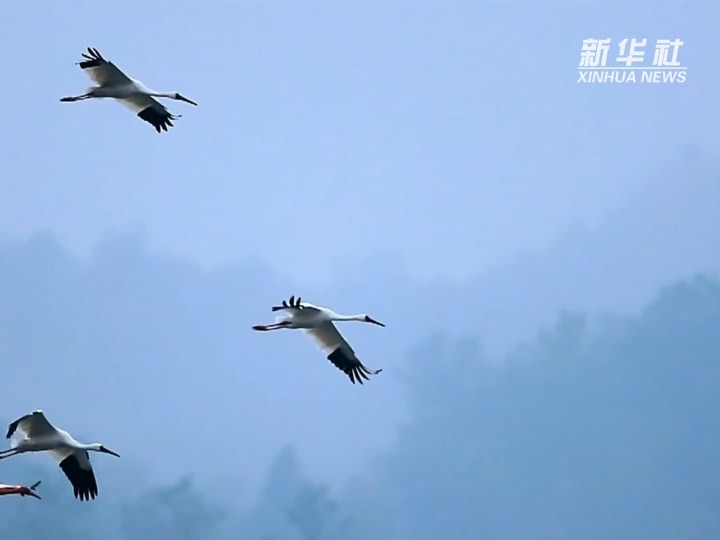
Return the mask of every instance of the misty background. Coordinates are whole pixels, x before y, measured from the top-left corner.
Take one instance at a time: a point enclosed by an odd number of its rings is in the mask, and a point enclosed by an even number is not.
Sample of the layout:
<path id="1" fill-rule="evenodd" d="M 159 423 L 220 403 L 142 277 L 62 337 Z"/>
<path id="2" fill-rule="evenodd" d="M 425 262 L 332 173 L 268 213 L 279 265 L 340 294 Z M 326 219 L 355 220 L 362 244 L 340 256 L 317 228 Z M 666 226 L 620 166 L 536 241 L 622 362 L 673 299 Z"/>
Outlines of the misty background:
<path id="1" fill-rule="evenodd" d="M 205 538 L 265 540 L 547 538 L 716 538 L 720 532 L 720 432 L 716 420 L 720 399 L 720 140 L 714 26 L 720 7 L 714 4 L 556 2 L 483 4 L 397 3 L 147 3 L 48 5 L 7 5 L 0 20 L 5 82 L 0 88 L 4 151 L 0 171 L 0 425 L 38 408 L 84 442 L 102 442 L 123 457 L 91 456 L 101 492 L 95 501 L 81 504 L 51 457 L 29 454 L 0 462 L 0 482 L 29 484 L 40 479 L 42 500 L 0 498 L 0 537 L 94 539 Z M 582 38 L 681 38 L 688 79 L 683 85 L 576 85 Z M 363 386 L 351 384 L 302 332 L 253 333 L 251 325 L 275 320 L 269 308 L 292 294 L 343 313 L 367 313 L 388 325 L 385 329 L 341 322 L 340 329 L 366 365 L 384 370 Z M 83 91 L 92 83 L 74 64 L 88 45 L 155 90 L 179 91 L 200 103 L 196 109 L 170 101 L 170 112 L 184 115 L 162 136 L 121 106 L 107 101 L 60 104 L 58 98 Z"/>

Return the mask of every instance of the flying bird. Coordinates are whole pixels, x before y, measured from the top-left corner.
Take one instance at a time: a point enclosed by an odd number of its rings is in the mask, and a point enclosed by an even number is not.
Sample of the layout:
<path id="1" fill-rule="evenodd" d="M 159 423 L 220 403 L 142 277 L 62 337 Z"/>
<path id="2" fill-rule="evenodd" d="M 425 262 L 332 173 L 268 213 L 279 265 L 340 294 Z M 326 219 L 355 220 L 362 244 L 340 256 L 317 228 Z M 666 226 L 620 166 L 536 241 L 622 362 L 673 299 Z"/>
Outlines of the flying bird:
<path id="1" fill-rule="evenodd" d="M 382 369 L 372 370 L 363 365 L 352 348 L 336 328 L 332 321 L 356 321 L 369 323 L 385 327 L 383 323 L 377 321 L 365 314 L 353 315 L 341 315 L 327 308 L 316 306 L 302 301 L 299 296 L 296 300 L 293 295 L 288 301 L 283 301 L 281 306 L 273 306 L 272 311 L 286 311 L 287 317 L 277 317 L 276 323 L 268 325 L 256 325 L 251 328 L 257 331 L 267 331 L 283 329 L 304 329 L 314 340 L 327 356 L 329 361 L 348 376 L 353 384 L 357 382 L 363 385 L 363 380 L 369 380 L 368 375 L 377 375 Z"/>
<path id="2" fill-rule="evenodd" d="M 88 48 L 86 53 L 82 53 L 84 60 L 75 63 L 83 69 L 98 86 L 89 87 L 85 94 L 61 98 L 60 102 L 71 102 L 94 98 L 112 98 L 116 99 L 131 109 L 141 119 L 151 124 L 159 134 L 173 126 L 172 122 L 183 115 L 172 115 L 165 106 L 153 97 L 163 97 L 182 101 L 197 106 L 197 103 L 176 92 L 161 92 L 149 89 L 141 82 L 128 76 L 112 62 L 106 60 L 97 49 Z"/>
<path id="3" fill-rule="evenodd" d="M 27 452 L 48 451 L 58 462 L 60 467 L 72 485 L 75 498 L 82 500 L 95 499 L 98 493 L 98 486 L 90 460 L 89 451 L 109 454 L 117 457 L 121 456 L 99 443 L 84 444 L 77 441 L 67 432 L 52 425 L 41 410 L 37 410 L 16 420 L 9 425 L 6 436 L 9 440 L 18 429 L 25 437 L 11 444 L 11 448 L 0 452 L 0 459 Z"/>
<path id="4" fill-rule="evenodd" d="M 41 500 L 41 497 L 35 493 L 36 488 L 41 482 L 40 480 L 34 484 L 30 486 L 18 485 L 10 485 L 0 484 L 0 496 L 5 495 L 18 494 L 21 496 L 30 496 Z"/>

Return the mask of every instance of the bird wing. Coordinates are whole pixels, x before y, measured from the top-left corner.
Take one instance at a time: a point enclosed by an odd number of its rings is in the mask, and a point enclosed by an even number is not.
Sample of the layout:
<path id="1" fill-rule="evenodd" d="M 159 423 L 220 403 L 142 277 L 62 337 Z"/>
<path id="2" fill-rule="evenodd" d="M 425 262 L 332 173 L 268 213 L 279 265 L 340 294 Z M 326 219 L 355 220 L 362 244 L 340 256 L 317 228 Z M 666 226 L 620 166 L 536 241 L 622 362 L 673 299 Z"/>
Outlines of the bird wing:
<path id="1" fill-rule="evenodd" d="M 292 295 L 288 301 L 283 301 L 281 306 L 274 306 L 270 309 L 274 312 L 277 311 L 282 310 L 286 311 L 290 313 L 295 313 L 302 310 L 307 310 L 317 312 L 321 311 L 321 308 L 318 307 L 306 302 L 302 302 L 300 296 L 296 299 Z"/>
<path id="2" fill-rule="evenodd" d="M 358 382 L 363 385 L 363 379 L 369 380 L 368 375 L 374 375 L 381 372 L 383 369 L 375 370 L 369 369 L 360 362 L 351 346 L 343 337 L 331 321 L 327 321 L 316 327 L 305 329 L 310 336 L 319 346 L 327 356 L 327 359 L 336 367 L 345 373 L 353 383 Z"/>
<path id="3" fill-rule="evenodd" d="M 23 433 L 29 438 L 33 438 L 39 436 L 48 435 L 56 431 L 55 427 L 49 422 L 41 410 L 37 410 L 20 418 L 9 424 L 8 430 L 6 436 L 7 439 L 11 438 L 14 433 L 19 429 Z"/>
<path id="4" fill-rule="evenodd" d="M 66 446 L 62 446 L 60 447 L 51 449 L 47 452 L 59 463 L 60 463 L 67 458 L 80 451 Z"/>
<path id="5" fill-rule="evenodd" d="M 88 48 L 88 53 L 82 53 L 83 60 L 77 63 L 89 76 L 95 82 L 100 85 L 105 85 L 112 86 L 133 83 L 132 79 L 123 73 L 115 64 L 104 59 L 97 49 L 92 48 Z"/>
<path id="6" fill-rule="evenodd" d="M 316 327 L 304 329 L 322 350 L 325 354 L 329 354 L 334 351 L 339 347 L 346 347 L 349 352 L 354 355 L 354 351 L 340 333 L 334 324 L 329 320 Z"/>
<path id="7" fill-rule="evenodd" d="M 82 500 L 86 500 L 95 499 L 98 493 L 98 486 L 90 460 L 89 453 L 85 450 L 76 450 L 69 448 L 62 448 L 50 450 L 51 455 L 59 462 L 59 466 L 72 485 L 75 498 Z"/>
<path id="8" fill-rule="evenodd" d="M 162 103 L 150 96 L 144 95 L 136 95 L 131 97 L 119 99 L 120 102 L 132 110 L 141 119 L 151 124 L 159 134 L 162 130 L 167 131 L 169 127 L 173 127 L 172 121 L 183 115 L 172 115 L 169 111 Z"/>

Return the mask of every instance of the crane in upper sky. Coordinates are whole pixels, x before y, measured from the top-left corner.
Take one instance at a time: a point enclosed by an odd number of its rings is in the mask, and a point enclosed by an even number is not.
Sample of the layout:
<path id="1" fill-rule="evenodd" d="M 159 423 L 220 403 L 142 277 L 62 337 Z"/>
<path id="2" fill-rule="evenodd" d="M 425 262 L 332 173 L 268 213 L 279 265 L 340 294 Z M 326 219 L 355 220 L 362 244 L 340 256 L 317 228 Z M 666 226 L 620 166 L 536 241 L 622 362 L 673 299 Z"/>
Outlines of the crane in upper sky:
<path id="1" fill-rule="evenodd" d="M 112 62 L 108 61 L 94 48 L 88 48 L 88 52 L 82 54 L 84 60 L 77 63 L 90 77 L 98 86 L 90 87 L 85 94 L 60 98 L 61 102 L 71 102 L 94 98 L 114 98 L 132 110 L 141 119 L 151 124 L 158 133 L 173 126 L 172 121 L 182 116 L 171 114 L 165 106 L 154 98 L 163 97 L 181 101 L 197 106 L 197 103 L 176 92 L 161 92 L 149 89 L 141 82 L 128 76 Z"/>

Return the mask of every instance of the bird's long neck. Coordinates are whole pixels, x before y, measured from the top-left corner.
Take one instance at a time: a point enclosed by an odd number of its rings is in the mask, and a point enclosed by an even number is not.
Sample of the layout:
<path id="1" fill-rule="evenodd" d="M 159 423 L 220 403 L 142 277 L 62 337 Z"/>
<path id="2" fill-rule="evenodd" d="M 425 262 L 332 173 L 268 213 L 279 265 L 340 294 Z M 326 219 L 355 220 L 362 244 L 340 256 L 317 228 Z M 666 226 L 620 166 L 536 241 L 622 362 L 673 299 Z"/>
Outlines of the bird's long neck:
<path id="1" fill-rule="evenodd" d="M 352 315 L 334 314 L 333 316 L 333 320 L 338 321 L 364 321 L 365 317 L 364 315 L 360 314 Z"/>
<path id="2" fill-rule="evenodd" d="M 148 93 L 149 96 L 158 97 L 175 98 L 175 92 L 165 92 L 150 90 Z"/>
<path id="3" fill-rule="evenodd" d="M 98 451 L 98 444 L 93 444 L 77 443 L 76 447 L 81 450 L 92 451 Z"/>

